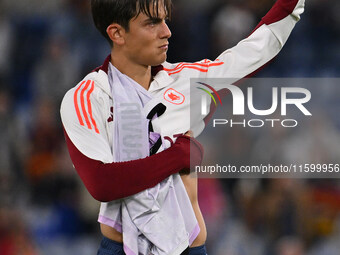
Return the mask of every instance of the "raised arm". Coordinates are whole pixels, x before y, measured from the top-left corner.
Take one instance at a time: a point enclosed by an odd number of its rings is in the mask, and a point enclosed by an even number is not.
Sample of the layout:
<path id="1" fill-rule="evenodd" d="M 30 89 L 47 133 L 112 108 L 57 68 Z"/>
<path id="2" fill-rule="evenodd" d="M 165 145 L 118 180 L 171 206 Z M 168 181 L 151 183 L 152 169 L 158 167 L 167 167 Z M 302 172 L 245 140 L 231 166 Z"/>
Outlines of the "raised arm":
<path id="1" fill-rule="evenodd" d="M 223 52 L 216 60 L 217 63 L 223 62 L 223 65 L 211 66 L 208 71 L 207 77 L 215 78 L 219 77 L 236 78 L 243 78 L 247 76 L 260 68 L 277 55 L 286 42 L 296 23 L 300 20 L 300 16 L 304 11 L 304 6 L 305 0 L 278 0 L 267 14 L 262 19 L 250 36 L 240 42 L 234 47 Z"/>

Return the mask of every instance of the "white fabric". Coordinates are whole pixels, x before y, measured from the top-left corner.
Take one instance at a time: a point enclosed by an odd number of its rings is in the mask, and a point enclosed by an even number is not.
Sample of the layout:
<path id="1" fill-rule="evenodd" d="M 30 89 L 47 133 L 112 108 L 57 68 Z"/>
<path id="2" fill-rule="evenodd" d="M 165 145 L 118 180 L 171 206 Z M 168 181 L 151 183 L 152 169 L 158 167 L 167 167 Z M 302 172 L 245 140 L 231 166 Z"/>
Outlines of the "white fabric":
<path id="1" fill-rule="evenodd" d="M 122 221 L 122 228 L 124 248 L 126 254 L 148 254 L 151 252 L 156 255 L 178 254 L 185 250 L 189 243 L 188 232 L 189 234 L 197 223 L 194 215 L 185 213 L 191 208 L 191 203 L 187 200 L 183 203 L 177 199 L 176 192 L 184 191 L 174 182 L 171 176 L 154 187 L 124 199 L 121 202 L 121 211 L 117 210 L 117 213 L 121 213 Z M 127 76 L 119 72 L 110 62 L 109 66 L 108 77 L 111 88 L 114 105 L 114 115 L 115 117 L 113 135 L 113 149 L 115 162 L 121 162 L 149 157 L 149 145 L 148 126 L 149 122 L 146 117 L 148 112 L 144 112 L 145 106 L 152 98 L 148 91 Z M 190 229 L 186 229 L 185 221 L 191 223 Z M 165 229 L 168 231 L 156 231 Z"/>

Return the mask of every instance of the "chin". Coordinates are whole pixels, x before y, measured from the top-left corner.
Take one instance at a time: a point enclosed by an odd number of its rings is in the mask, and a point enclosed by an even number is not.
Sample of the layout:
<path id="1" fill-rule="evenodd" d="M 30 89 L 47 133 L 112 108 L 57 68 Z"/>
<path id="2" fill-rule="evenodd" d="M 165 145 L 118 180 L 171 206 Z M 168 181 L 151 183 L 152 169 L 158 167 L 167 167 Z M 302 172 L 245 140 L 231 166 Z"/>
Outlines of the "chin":
<path id="1" fill-rule="evenodd" d="M 152 62 L 149 66 L 158 66 L 163 64 L 164 63 L 166 59 L 162 60 L 164 61 L 156 61 Z"/>
<path id="2" fill-rule="evenodd" d="M 149 64 L 147 65 L 152 66 L 158 66 L 162 64 L 166 61 L 167 57 L 167 54 L 164 54 L 160 55 L 155 56 L 157 57 L 152 58 L 151 57 L 148 62 Z"/>
<path id="3" fill-rule="evenodd" d="M 153 66 L 156 66 L 161 65 L 162 64 L 166 61 L 167 57 L 166 53 L 165 56 L 164 56 L 158 61 L 156 65 Z"/>

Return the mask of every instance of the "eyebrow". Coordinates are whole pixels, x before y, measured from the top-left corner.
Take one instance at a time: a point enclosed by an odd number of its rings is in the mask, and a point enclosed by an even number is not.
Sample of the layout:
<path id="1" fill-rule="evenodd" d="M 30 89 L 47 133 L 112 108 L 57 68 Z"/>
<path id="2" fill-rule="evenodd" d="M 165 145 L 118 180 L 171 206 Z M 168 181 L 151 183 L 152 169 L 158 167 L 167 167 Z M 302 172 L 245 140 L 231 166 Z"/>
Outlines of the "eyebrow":
<path id="1" fill-rule="evenodd" d="M 145 23 L 153 22 L 158 23 L 162 22 L 163 19 L 158 17 L 151 17 L 147 18 L 144 22 Z"/>

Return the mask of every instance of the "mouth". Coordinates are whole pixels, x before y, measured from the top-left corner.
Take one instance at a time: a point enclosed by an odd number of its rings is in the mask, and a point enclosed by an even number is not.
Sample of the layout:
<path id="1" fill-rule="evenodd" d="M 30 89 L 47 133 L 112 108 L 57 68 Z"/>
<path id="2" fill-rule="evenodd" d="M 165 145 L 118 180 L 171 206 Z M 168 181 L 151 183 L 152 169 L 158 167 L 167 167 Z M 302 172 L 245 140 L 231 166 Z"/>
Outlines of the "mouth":
<path id="1" fill-rule="evenodd" d="M 169 45 L 169 43 L 167 43 L 159 47 L 161 49 L 167 50 Z"/>

